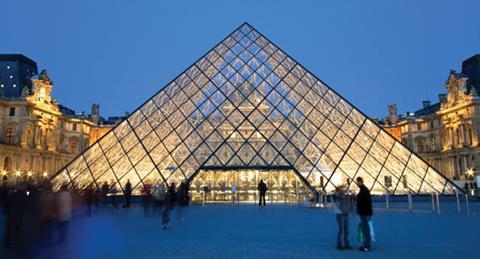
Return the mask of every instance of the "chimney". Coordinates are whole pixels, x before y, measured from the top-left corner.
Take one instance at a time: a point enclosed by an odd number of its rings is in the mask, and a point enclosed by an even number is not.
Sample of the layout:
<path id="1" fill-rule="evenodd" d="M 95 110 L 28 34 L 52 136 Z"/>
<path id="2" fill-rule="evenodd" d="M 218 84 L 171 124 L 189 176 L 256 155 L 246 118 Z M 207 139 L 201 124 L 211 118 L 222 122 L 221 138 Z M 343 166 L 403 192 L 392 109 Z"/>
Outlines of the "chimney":
<path id="1" fill-rule="evenodd" d="M 129 112 L 127 110 L 124 114 L 125 117 L 128 117 L 129 116 Z"/>
<path id="2" fill-rule="evenodd" d="M 447 95 L 445 94 L 439 94 L 438 97 L 439 97 L 439 101 L 442 103 L 448 102 L 447 101 Z"/>
<path id="3" fill-rule="evenodd" d="M 423 100 L 425 101 L 422 101 L 422 104 L 423 108 L 427 108 L 431 105 L 431 101 L 427 100 Z"/>
<path id="4" fill-rule="evenodd" d="M 91 113 L 91 117 L 93 122 L 98 125 L 99 124 L 100 116 L 100 108 L 99 104 L 94 103 L 92 104 Z"/>
<path id="5" fill-rule="evenodd" d="M 388 105 L 388 110 L 389 114 L 388 118 L 391 124 L 396 124 L 398 120 L 398 115 L 397 108 L 396 104 L 390 104 L 392 105 Z"/>

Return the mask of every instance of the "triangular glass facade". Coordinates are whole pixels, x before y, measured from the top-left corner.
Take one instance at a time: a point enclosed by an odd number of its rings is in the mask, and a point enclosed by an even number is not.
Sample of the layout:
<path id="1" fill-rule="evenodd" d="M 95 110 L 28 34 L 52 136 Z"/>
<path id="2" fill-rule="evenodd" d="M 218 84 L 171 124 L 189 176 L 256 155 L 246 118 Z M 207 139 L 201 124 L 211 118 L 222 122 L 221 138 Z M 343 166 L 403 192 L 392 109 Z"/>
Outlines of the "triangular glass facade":
<path id="1" fill-rule="evenodd" d="M 395 194 L 402 194 L 407 192 L 452 194 L 458 187 L 382 129 L 328 86 L 308 71 L 249 25 L 246 22 L 146 102 L 121 123 L 81 154 L 53 177 L 55 186 L 67 182 L 74 188 L 84 188 L 89 185 L 99 188 L 104 181 L 116 185 L 118 190 L 122 190 L 128 178 L 137 191 L 143 188 L 145 184 L 159 181 L 167 183 L 191 180 L 201 168 L 291 168 L 311 190 L 330 191 L 340 184 L 346 184 L 352 189 L 356 188 L 352 179 L 361 175 L 373 193 L 385 193 L 386 189 Z"/>

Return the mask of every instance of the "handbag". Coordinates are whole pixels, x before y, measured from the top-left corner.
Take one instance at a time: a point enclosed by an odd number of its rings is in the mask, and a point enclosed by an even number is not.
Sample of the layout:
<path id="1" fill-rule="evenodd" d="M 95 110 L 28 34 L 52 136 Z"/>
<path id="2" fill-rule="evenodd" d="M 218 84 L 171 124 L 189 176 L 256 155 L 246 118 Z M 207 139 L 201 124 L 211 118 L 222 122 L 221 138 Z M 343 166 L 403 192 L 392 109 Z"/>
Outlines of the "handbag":
<path id="1" fill-rule="evenodd" d="M 357 226 L 356 236 L 356 240 L 359 242 L 363 242 L 363 238 L 364 240 L 362 229 L 360 221 Z M 369 220 L 368 225 L 369 223 L 370 232 L 371 242 L 375 242 L 376 240 L 375 230 L 374 226 L 373 221 Z"/>

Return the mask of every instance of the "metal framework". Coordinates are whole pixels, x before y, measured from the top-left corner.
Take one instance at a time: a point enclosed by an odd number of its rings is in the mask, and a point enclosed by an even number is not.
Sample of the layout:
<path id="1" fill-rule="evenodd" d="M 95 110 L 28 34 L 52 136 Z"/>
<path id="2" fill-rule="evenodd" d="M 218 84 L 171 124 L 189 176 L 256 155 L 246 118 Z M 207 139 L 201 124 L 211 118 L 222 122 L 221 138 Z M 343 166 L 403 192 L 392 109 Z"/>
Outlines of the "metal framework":
<path id="1" fill-rule="evenodd" d="M 84 188 L 91 185 L 98 189 L 103 182 L 109 182 L 122 191 L 128 179 L 137 191 L 149 183 L 158 182 L 170 183 L 191 180 L 201 168 L 292 168 L 311 190 L 331 191 L 340 184 L 346 184 L 351 189 L 356 189 L 353 179 L 361 175 L 373 193 L 384 193 L 387 189 L 392 194 L 415 193 L 433 193 L 453 194 L 458 187 L 376 124 L 342 97 L 248 24 L 244 23 L 211 50 L 143 104 L 129 116 L 52 177 L 55 188 L 66 182 L 74 188 Z"/>

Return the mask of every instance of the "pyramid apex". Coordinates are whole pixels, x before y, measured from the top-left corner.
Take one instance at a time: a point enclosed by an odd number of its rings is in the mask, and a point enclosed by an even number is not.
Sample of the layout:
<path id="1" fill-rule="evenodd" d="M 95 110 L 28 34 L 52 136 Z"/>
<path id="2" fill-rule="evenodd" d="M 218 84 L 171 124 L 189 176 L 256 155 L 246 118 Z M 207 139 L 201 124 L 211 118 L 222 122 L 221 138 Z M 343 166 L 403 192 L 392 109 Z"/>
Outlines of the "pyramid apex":
<path id="1" fill-rule="evenodd" d="M 244 22 L 239 26 L 237 30 L 240 31 L 241 31 L 246 34 L 251 31 L 255 30 L 252 25 L 251 25 L 247 22 L 246 21 Z"/>

